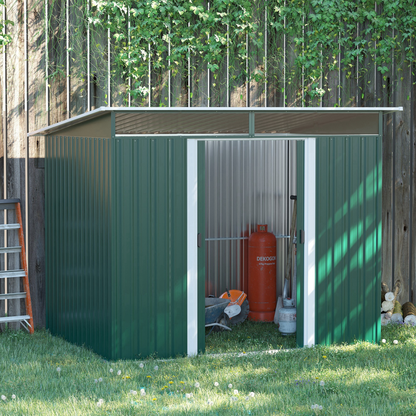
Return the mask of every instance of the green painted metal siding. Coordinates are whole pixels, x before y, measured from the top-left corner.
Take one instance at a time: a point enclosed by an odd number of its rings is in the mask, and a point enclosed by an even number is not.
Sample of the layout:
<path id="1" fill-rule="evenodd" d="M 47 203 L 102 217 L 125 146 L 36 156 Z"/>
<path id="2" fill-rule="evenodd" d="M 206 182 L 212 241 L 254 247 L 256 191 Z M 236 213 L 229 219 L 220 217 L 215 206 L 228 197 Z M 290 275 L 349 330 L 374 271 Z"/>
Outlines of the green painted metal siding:
<path id="1" fill-rule="evenodd" d="M 71 342 L 87 346 L 108 359 L 128 359 L 148 356 L 155 353 L 163 358 L 187 353 L 187 324 L 186 191 L 186 139 L 151 139 L 141 138 L 101 139 L 48 136 L 46 140 L 46 307 L 47 326 L 53 334 L 59 335 Z"/>
<path id="2" fill-rule="evenodd" d="M 351 342 L 357 339 L 380 342 L 380 308 L 381 256 L 381 163 L 382 159 L 381 148 L 382 144 L 381 137 L 342 137 L 326 138 L 322 137 L 317 140 L 316 182 L 316 343 L 325 344 Z"/>
<path id="3" fill-rule="evenodd" d="M 186 140 L 181 138 L 118 138 L 114 141 L 113 200 L 112 232 L 114 248 L 112 268 L 112 285 L 113 305 L 112 334 L 111 338 L 113 358 L 131 358 L 144 357 L 155 353 L 162 358 L 187 353 L 187 258 L 186 254 L 187 240 L 187 219 Z"/>
<path id="4" fill-rule="evenodd" d="M 304 181 L 305 143 L 302 141 L 298 141 L 296 145 L 296 159 L 297 167 L 296 165 L 297 213 L 296 223 L 297 227 L 297 247 L 296 264 L 297 268 L 296 272 L 297 278 L 296 282 L 297 286 L 297 306 L 296 317 L 297 323 L 296 340 L 298 347 L 303 347 L 304 343 L 304 305 L 303 301 L 304 297 L 304 285 L 303 281 L 304 271 L 304 244 L 300 244 L 301 239 L 300 234 L 300 230 L 304 230 Z"/>
<path id="5" fill-rule="evenodd" d="M 110 342 L 110 327 L 112 314 L 110 285 L 111 277 L 111 195 L 110 182 L 111 162 L 111 144 L 109 139 L 74 138 L 54 136 L 46 136 L 45 183 L 46 289 L 46 325 L 53 334 L 59 335 L 72 342 L 86 345 L 105 357 L 111 357 Z"/>

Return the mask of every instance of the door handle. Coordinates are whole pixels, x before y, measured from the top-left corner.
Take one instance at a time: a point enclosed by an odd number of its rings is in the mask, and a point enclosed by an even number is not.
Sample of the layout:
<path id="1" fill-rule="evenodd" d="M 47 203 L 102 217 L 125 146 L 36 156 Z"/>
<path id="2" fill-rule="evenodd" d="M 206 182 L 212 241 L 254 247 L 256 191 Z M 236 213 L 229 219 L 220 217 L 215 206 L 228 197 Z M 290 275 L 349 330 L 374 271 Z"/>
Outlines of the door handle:
<path id="1" fill-rule="evenodd" d="M 300 230 L 300 243 L 303 244 L 304 244 L 305 240 L 305 234 L 304 230 Z"/>
<path id="2" fill-rule="evenodd" d="M 197 236 L 197 245 L 199 249 L 201 246 L 201 233 L 198 233 Z"/>

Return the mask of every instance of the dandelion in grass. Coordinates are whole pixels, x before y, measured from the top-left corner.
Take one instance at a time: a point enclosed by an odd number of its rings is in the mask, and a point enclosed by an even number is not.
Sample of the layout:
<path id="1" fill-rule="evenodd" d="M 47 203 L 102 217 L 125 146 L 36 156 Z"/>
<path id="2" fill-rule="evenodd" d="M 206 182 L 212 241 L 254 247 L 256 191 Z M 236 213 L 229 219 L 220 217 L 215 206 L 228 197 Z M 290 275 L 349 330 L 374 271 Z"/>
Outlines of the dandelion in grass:
<path id="1" fill-rule="evenodd" d="M 150 379 L 152 377 L 149 375 L 145 377 L 149 378 L 147 379 Z"/>
<path id="2" fill-rule="evenodd" d="M 321 382 L 320 380 L 320 386 L 322 386 L 322 388 L 325 384 L 326 383 L 322 380 Z"/>
<path id="3" fill-rule="evenodd" d="M 328 357 L 325 355 L 322 357 L 325 359 Z"/>
<path id="4" fill-rule="evenodd" d="M 249 395 L 249 397 L 254 397 L 255 395 L 255 393 L 254 392 L 250 392 Z"/>
<path id="5" fill-rule="evenodd" d="M 189 393 L 191 398 L 193 398 L 193 393 Z"/>
<path id="6" fill-rule="evenodd" d="M 213 401 L 209 400 L 207 402 L 208 407 L 209 406 L 213 405 Z"/>
<path id="7" fill-rule="evenodd" d="M 236 389 L 233 391 L 234 395 L 238 395 L 239 393 L 237 389 Z"/>
<path id="8" fill-rule="evenodd" d="M 98 379 L 94 379 L 94 383 L 98 383 Z"/>
<path id="9" fill-rule="evenodd" d="M 386 343 L 386 339 L 382 339 L 381 341 L 382 343 Z"/>
<path id="10" fill-rule="evenodd" d="M 14 400 L 16 399 L 16 395 L 14 394 L 10 397 Z"/>
<path id="11" fill-rule="evenodd" d="M 120 377 L 121 373 L 121 370 L 118 370 L 117 372 L 117 376 L 118 374 Z"/>
<path id="12" fill-rule="evenodd" d="M 142 363 L 140 363 L 139 366 L 140 368 L 144 368 L 144 364 Z"/>
<path id="13" fill-rule="evenodd" d="M 133 390 L 132 393 L 132 395 L 137 395 L 137 391 Z"/>
<path id="14" fill-rule="evenodd" d="M 140 394 L 141 396 L 145 396 L 146 394 L 145 389 L 141 388 L 143 389 L 140 389 Z"/>
<path id="15" fill-rule="evenodd" d="M 100 403 L 104 403 L 104 401 L 102 398 L 100 399 L 99 400 Z"/>
<path id="16" fill-rule="evenodd" d="M 398 340 L 395 340 L 394 339 L 393 344 L 397 345 L 398 344 Z"/>
<path id="17" fill-rule="evenodd" d="M 237 398 L 233 396 L 231 397 L 231 401 L 234 401 L 232 402 L 237 401 Z"/>
<path id="18" fill-rule="evenodd" d="M 320 404 L 318 407 L 319 410 L 322 410 L 323 408 L 322 404 L 321 406 Z"/>
<path id="19" fill-rule="evenodd" d="M 1 395 L 1 400 L 6 401 L 7 399 L 8 398 L 4 395 Z"/>
<path id="20" fill-rule="evenodd" d="M 200 386 L 199 382 L 195 382 L 194 386 L 196 387 L 194 388 L 199 388 Z"/>
<path id="21" fill-rule="evenodd" d="M 230 383 L 228 386 L 229 390 L 230 389 L 232 388 L 232 384 Z"/>
<path id="22" fill-rule="evenodd" d="M 154 367 L 155 372 L 156 371 L 160 368 L 156 365 L 155 367 Z"/>
<path id="23" fill-rule="evenodd" d="M 101 407 L 102 403 L 101 402 L 97 402 L 97 407 Z"/>
<path id="24" fill-rule="evenodd" d="M 248 396 L 246 396 L 245 399 L 247 401 L 251 398 Z"/>
<path id="25" fill-rule="evenodd" d="M 56 371 L 58 372 L 58 375 L 60 375 L 61 369 L 60 367 L 57 367 Z"/>
<path id="26" fill-rule="evenodd" d="M 102 382 L 104 380 L 100 377 L 98 380 L 98 382 Z"/>
<path id="27" fill-rule="evenodd" d="M 111 372 L 109 373 L 113 373 L 113 371 L 114 371 L 111 367 L 109 371 Z"/>
<path id="28" fill-rule="evenodd" d="M 191 397 L 189 393 L 186 393 L 185 395 L 186 399 L 189 399 Z"/>
<path id="29" fill-rule="evenodd" d="M 219 386 L 219 383 L 218 382 L 214 382 L 214 386 L 217 387 Z"/>
<path id="30" fill-rule="evenodd" d="M 155 401 L 158 399 L 154 398 L 151 400 Z"/>

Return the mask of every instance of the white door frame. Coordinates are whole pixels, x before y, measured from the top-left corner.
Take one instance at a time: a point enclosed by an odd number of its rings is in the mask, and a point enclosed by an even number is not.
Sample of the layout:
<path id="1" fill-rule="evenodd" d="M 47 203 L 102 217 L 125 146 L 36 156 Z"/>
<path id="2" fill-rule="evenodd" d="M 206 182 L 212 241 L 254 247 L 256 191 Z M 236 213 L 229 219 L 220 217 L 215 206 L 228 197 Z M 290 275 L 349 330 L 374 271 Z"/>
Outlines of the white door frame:
<path id="1" fill-rule="evenodd" d="M 190 357 L 198 354 L 198 244 L 197 240 L 198 228 L 198 141 L 205 141 L 210 139 L 187 139 L 187 352 Z M 305 235 L 304 262 L 304 346 L 311 346 L 315 345 L 315 243 L 316 173 L 316 138 L 271 138 L 271 140 L 305 140 L 304 196 L 305 206 L 304 211 L 305 215 L 304 220 Z M 228 140 L 224 138 L 214 140 Z"/>

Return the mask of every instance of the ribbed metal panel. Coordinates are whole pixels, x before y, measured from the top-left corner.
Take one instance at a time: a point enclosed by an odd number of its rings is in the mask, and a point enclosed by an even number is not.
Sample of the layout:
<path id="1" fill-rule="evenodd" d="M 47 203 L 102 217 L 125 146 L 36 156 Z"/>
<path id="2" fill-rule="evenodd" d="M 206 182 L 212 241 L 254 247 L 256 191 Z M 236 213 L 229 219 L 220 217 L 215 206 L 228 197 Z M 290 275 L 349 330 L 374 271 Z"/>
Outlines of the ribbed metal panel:
<path id="1" fill-rule="evenodd" d="M 316 342 L 322 344 L 352 342 L 354 338 L 378 342 L 380 338 L 380 294 L 381 272 L 381 188 L 382 184 L 381 165 L 381 138 L 369 137 L 348 137 L 344 138 L 321 138 L 317 139 L 316 212 L 316 269 L 317 273 L 316 300 Z"/>
<path id="2" fill-rule="evenodd" d="M 113 316 L 112 342 L 113 356 L 117 358 L 133 358 L 139 355 L 147 356 L 156 352 L 161 358 L 187 353 L 187 286 L 186 235 L 187 212 L 186 197 L 186 140 L 179 138 L 173 139 L 123 138 L 115 140 L 113 183 L 113 227 L 114 261 L 112 270 Z"/>
<path id="3" fill-rule="evenodd" d="M 51 332 L 77 344 L 84 344 L 105 357 L 112 359 L 126 358 L 131 359 L 156 353 L 163 357 L 186 353 L 187 330 L 186 325 L 187 274 L 186 263 L 186 139 L 119 139 L 115 140 L 55 137 L 48 136 L 46 140 L 46 286 L 46 303 L 47 325 Z"/>
<path id="4" fill-rule="evenodd" d="M 218 296 L 225 291 L 225 288 L 247 290 L 247 262 L 248 238 L 255 229 L 257 224 L 268 224 L 268 230 L 278 235 L 289 235 L 289 230 L 293 204 L 289 199 L 291 194 L 296 194 L 296 143 L 287 141 L 245 140 L 247 141 L 211 141 L 205 143 L 205 166 L 206 202 L 205 207 L 206 229 L 206 293 Z M 277 293 L 281 294 L 286 265 L 288 239 L 277 239 Z M 212 241 L 212 239 L 221 238 L 226 240 Z"/>
<path id="5" fill-rule="evenodd" d="M 46 140 L 45 189 L 46 291 L 46 324 L 52 333 L 78 344 L 84 344 L 103 356 L 111 357 L 110 331 L 112 317 L 111 296 L 111 191 L 110 184 L 111 162 L 111 141 L 104 139 L 72 138 L 47 136 Z"/>
<path id="6" fill-rule="evenodd" d="M 116 134 L 220 134 L 249 134 L 249 112 L 224 113 L 216 112 L 184 112 L 162 113 L 140 112 L 116 113 Z"/>
<path id="7" fill-rule="evenodd" d="M 356 114 L 357 113 L 336 113 L 320 112 L 298 114 L 277 112 L 275 113 L 259 113 L 255 115 L 255 134 L 262 134 L 280 133 L 295 134 L 306 134 L 310 135 L 325 134 L 339 134 L 343 135 L 354 134 L 379 134 L 379 121 L 377 112 Z"/>

